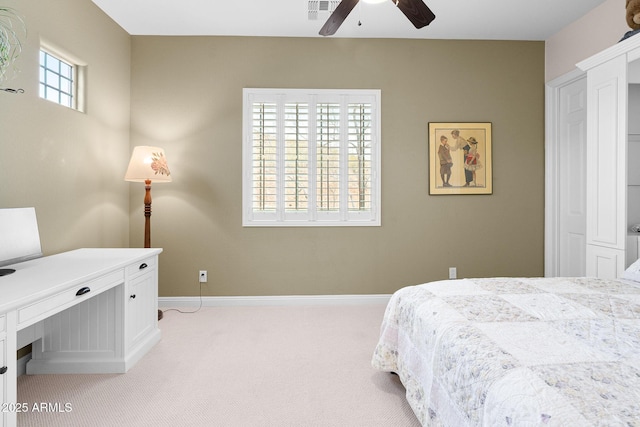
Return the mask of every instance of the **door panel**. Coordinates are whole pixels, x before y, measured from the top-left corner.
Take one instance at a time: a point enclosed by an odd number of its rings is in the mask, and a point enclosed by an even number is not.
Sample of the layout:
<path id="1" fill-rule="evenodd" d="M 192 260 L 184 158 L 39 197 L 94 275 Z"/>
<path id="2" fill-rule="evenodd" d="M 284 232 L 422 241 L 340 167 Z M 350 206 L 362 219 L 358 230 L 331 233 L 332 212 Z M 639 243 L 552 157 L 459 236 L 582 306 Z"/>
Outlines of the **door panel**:
<path id="1" fill-rule="evenodd" d="M 558 175 L 559 247 L 558 272 L 560 276 L 584 276 L 586 272 L 586 133 L 587 126 L 586 89 L 586 78 L 581 78 L 561 88 L 559 94 L 559 115 L 558 122 L 559 144 Z"/>

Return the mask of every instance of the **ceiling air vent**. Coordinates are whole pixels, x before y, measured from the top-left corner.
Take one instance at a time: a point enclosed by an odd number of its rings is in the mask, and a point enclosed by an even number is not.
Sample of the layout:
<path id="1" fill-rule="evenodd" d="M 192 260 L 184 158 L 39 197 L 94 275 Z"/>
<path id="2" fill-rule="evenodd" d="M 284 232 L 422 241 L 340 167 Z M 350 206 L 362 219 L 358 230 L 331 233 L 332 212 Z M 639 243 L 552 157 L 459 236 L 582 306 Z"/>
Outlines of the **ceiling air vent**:
<path id="1" fill-rule="evenodd" d="M 333 12 L 341 0 L 308 0 L 308 20 L 326 20 Z"/>

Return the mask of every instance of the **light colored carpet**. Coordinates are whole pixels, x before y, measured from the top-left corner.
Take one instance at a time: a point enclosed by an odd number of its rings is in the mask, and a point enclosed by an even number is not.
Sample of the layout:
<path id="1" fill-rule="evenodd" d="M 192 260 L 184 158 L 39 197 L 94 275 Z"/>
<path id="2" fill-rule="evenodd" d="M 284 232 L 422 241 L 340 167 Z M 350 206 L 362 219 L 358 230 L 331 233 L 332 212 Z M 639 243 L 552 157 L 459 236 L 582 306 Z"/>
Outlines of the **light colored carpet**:
<path id="1" fill-rule="evenodd" d="M 18 378 L 18 402 L 26 402 L 31 409 L 34 403 L 44 402 L 61 411 L 29 412 L 18 415 L 18 426 L 278 426 L 363 426 L 420 426 L 406 401 L 403 388 L 396 376 L 374 370 L 370 362 L 378 336 L 385 305 L 351 305 L 347 306 L 232 307 L 205 307 L 193 315 L 166 310 L 161 321 L 162 339 L 143 359 L 126 374 L 106 375 L 24 375 Z M 69 412 L 64 411 L 65 404 L 71 407 Z"/>

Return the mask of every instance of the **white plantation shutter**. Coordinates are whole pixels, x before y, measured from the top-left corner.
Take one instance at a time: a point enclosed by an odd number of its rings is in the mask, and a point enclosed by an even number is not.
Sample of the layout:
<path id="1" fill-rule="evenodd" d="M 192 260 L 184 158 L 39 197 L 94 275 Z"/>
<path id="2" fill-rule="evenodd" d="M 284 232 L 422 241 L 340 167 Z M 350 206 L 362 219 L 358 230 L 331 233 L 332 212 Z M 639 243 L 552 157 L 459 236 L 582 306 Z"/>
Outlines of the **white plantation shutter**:
<path id="1" fill-rule="evenodd" d="M 309 109 L 308 103 L 285 103 L 284 132 L 285 141 L 284 150 L 284 186 L 285 210 L 293 212 L 306 212 L 308 208 L 309 182 L 309 143 L 308 139 L 309 127 L 308 121 Z"/>
<path id="2" fill-rule="evenodd" d="M 316 112 L 317 121 L 316 142 L 316 206 L 318 211 L 323 212 L 339 211 L 340 204 L 340 104 L 322 103 L 317 105 Z"/>
<path id="3" fill-rule="evenodd" d="M 371 193 L 372 165 L 372 158 L 371 113 L 372 109 L 370 104 L 358 103 L 360 104 L 349 104 L 348 110 L 349 156 L 348 174 L 349 196 L 348 209 L 351 211 L 369 211 L 372 207 Z"/>
<path id="4" fill-rule="evenodd" d="M 244 89 L 243 170 L 243 226 L 380 225 L 380 91 L 363 90 Z"/>
<path id="5" fill-rule="evenodd" d="M 276 125 L 277 121 L 276 116 L 276 104 L 261 103 L 253 105 L 252 116 L 252 125 L 253 129 L 252 136 L 252 197 L 253 203 L 258 210 L 275 212 L 276 208 L 276 184 L 277 180 L 276 153 L 276 142 L 277 138 Z"/>

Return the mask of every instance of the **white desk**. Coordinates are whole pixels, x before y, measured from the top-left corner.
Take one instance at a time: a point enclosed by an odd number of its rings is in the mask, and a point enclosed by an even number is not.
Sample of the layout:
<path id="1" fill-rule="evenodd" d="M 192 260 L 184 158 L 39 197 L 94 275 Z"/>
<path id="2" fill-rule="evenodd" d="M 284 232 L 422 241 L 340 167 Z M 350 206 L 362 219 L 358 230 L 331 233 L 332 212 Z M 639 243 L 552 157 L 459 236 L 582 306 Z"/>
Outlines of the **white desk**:
<path id="1" fill-rule="evenodd" d="M 161 338 L 157 323 L 157 295 L 158 255 L 163 249 L 80 249 L 3 267 L 15 269 L 16 273 L 0 277 L 0 384 L 0 399 L 2 406 L 0 416 L 0 426 L 16 426 L 16 352 L 18 348 L 32 342 L 32 358 L 27 365 L 27 374 L 48 373 L 125 373 Z"/>

